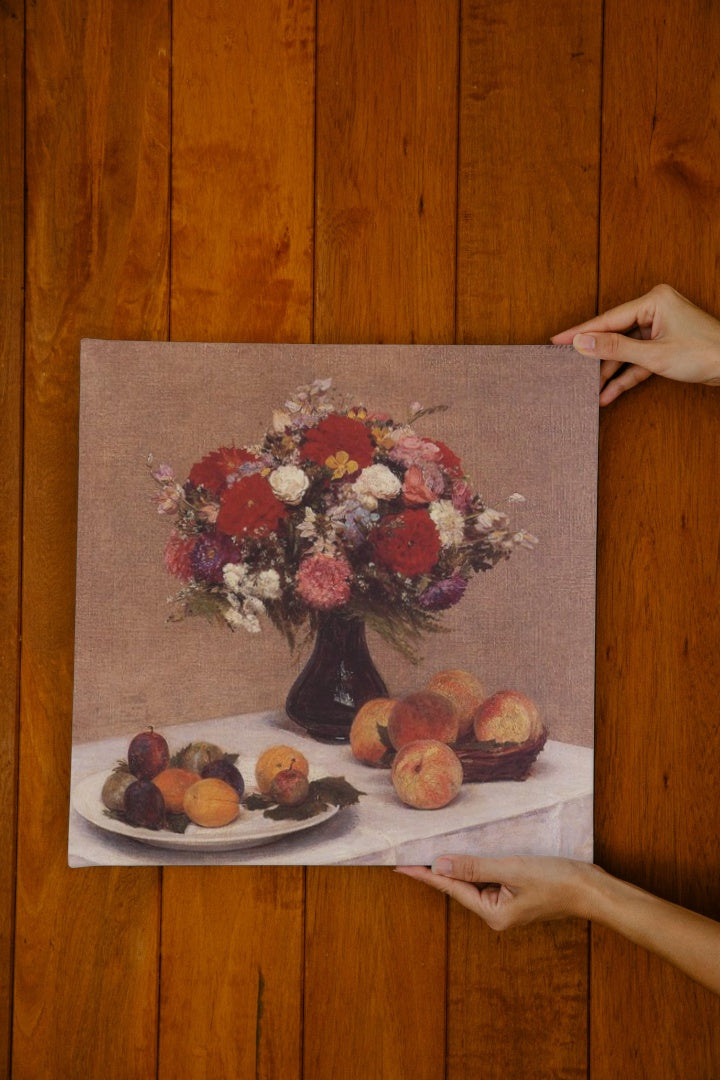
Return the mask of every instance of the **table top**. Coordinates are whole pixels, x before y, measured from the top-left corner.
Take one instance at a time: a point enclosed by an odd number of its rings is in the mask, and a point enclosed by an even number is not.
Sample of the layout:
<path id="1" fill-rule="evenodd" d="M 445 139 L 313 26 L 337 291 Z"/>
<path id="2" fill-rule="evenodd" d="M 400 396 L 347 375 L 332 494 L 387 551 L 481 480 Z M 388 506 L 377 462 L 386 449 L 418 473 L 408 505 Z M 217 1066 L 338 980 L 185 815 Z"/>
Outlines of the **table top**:
<path id="1" fill-rule="evenodd" d="M 220 829 L 193 830 L 199 839 L 180 850 L 148 845 L 98 826 L 71 807 L 68 852 L 70 866 L 113 865 L 276 865 L 429 864 L 437 855 L 451 851 L 487 854 L 559 854 L 589 861 L 592 857 L 593 750 L 549 739 L 525 781 L 465 783 L 455 801 L 440 810 L 415 810 L 402 804 L 393 791 L 389 770 L 367 767 L 353 758 L 349 745 L 317 743 L 279 711 L 201 721 L 162 728 L 172 753 L 194 740 L 207 740 L 238 756 L 237 765 L 245 779 L 246 790 L 253 790 L 255 761 L 264 749 L 282 743 L 300 749 L 310 763 L 310 779 L 341 775 L 363 794 L 358 802 L 300 832 L 275 838 L 260 846 L 240 847 L 228 851 L 204 850 L 203 843 L 217 842 Z M 128 735 L 73 746 L 71 791 L 77 794 L 79 784 L 93 775 L 110 772 L 118 760 L 127 757 Z"/>

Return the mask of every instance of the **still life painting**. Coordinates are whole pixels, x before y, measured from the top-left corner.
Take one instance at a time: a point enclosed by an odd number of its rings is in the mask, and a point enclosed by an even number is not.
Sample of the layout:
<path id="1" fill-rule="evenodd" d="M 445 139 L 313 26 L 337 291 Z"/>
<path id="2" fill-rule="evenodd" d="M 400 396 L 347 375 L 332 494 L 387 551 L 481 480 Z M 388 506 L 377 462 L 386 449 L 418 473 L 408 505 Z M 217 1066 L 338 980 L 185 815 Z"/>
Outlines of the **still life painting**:
<path id="1" fill-rule="evenodd" d="M 597 382 L 594 366 L 560 347 L 281 345 L 84 341 L 82 346 L 75 677 L 69 861 L 71 866 L 186 863 L 371 864 L 429 863 L 440 851 L 528 852 L 592 858 L 592 784 Z"/>

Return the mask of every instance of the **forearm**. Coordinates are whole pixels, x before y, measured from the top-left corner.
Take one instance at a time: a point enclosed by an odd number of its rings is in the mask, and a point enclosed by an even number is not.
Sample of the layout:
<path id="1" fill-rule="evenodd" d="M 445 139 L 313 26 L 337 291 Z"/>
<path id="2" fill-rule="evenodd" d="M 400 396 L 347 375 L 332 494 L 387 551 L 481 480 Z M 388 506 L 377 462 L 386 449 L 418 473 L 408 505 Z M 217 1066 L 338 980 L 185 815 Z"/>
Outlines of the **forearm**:
<path id="1" fill-rule="evenodd" d="M 720 995 L 720 923 L 656 897 L 639 888 L 592 867 L 589 871 L 583 904 L 587 917 L 618 932 L 629 940 L 657 954 L 697 981 Z"/>

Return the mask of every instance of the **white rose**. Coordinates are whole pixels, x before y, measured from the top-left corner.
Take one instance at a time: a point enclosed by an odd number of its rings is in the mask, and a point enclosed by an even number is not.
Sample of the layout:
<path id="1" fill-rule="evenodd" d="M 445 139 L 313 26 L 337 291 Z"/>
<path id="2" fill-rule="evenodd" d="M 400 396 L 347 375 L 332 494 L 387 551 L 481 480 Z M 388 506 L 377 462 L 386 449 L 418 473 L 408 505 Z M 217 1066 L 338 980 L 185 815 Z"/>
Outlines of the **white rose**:
<path id="1" fill-rule="evenodd" d="M 464 536 L 464 527 L 465 523 L 463 515 L 456 509 L 450 501 L 444 500 L 433 502 L 428 510 L 436 527 L 443 547 L 457 546 L 462 543 Z"/>
<path id="2" fill-rule="evenodd" d="M 401 489 L 401 481 L 386 465 L 377 464 L 365 468 L 360 474 L 354 485 L 354 490 L 361 498 L 366 497 L 373 499 L 383 499 L 388 500 L 397 496 Z M 375 509 L 371 505 L 369 509 Z"/>
<path id="3" fill-rule="evenodd" d="M 278 499 L 290 505 L 298 505 L 309 485 L 309 480 L 303 470 L 294 465 L 283 465 L 272 472 L 268 479 L 273 492 Z"/>

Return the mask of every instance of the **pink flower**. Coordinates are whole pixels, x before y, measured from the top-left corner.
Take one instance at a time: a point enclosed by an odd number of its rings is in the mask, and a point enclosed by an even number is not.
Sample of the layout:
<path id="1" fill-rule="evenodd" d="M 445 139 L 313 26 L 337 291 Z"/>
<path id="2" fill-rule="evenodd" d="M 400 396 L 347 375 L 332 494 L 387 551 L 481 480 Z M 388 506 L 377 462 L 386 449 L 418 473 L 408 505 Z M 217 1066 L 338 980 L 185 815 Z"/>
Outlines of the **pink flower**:
<path id="1" fill-rule="evenodd" d="M 414 434 L 402 436 L 394 446 L 389 455 L 391 459 L 405 466 L 420 465 L 424 463 L 441 461 L 441 450 L 437 445 Z"/>
<path id="2" fill-rule="evenodd" d="M 471 487 L 465 480 L 460 479 L 453 482 L 452 491 L 452 503 L 455 508 L 462 513 L 467 512 L 471 502 L 473 495 Z"/>
<path id="3" fill-rule="evenodd" d="M 350 583 L 353 576 L 352 568 L 347 560 L 326 555 L 317 555 L 306 558 L 300 565 L 297 576 L 297 592 L 310 607 L 320 610 L 329 610 L 342 606 L 350 599 L 351 591 Z"/>
<path id="4" fill-rule="evenodd" d="M 164 553 L 164 560 L 166 568 L 171 574 L 185 583 L 193 577 L 193 569 L 191 561 L 191 555 L 195 546 L 195 540 L 181 535 L 175 531 L 172 531 L 167 541 Z"/>
<path id="5" fill-rule="evenodd" d="M 441 469 L 433 463 L 429 463 L 421 467 L 417 466 L 409 467 L 405 475 L 403 486 L 403 495 L 406 502 L 411 505 L 425 505 L 435 500 L 443 493 L 445 481 Z"/>

